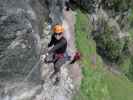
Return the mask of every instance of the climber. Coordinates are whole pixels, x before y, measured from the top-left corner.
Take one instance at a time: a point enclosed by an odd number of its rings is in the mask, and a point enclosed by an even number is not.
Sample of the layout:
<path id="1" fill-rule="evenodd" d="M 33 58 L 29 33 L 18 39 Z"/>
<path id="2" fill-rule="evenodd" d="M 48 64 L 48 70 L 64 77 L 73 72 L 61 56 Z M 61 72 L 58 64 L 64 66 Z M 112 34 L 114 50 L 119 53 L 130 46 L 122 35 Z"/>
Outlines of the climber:
<path id="1" fill-rule="evenodd" d="M 63 35 L 64 31 L 64 27 L 62 25 L 58 24 L 54 26 L 53 29 L 53 35 L 52 35 L 50 43 L 48 45 L 48 50 L 47 54 L 42 56 L 42 59 L 45 59 L 45 63 L 51 63 L 51 61 L 54 65 L 54 71 L 50 78 L 51 78 L 56 75 L 57 75 L 55 83 L 55 84 L 59 82 L 59 76 L 57 74 L 61 71 L 60 70 L 61 67 L 66 61 L 64 57 L 64 56 L 66 53 L 67 45 L 67 41 Z M 52 60 L 46 59 L 44 58 L 50 57 L 48 56 L 52 55 Z"/>
<path id="2" fill-rule="evenodd" d="M 64 31 L 64 27 L 62 25 L 58 24 L 54 26 L 53 29 L 53 35 L 51 36 L 51 40 L 49 44 L 48 42 L 48 52 L 44 55 L 42 55 L 41 60 L 45 62 L 46 63 L 53 63 L 54 65 L 54 71 L 52 75 L 50 77 L 52 80 L 53 76 L 57 75 L 55 83 L 56 84 L 58 83 L 60 79 L 59 75 L 61 66 L 64 64 L 65 64 L 66 61 L 70 61 L 69 65 L 70 64 L 74 64 L 77 60 L 79 60 L 81 55 L 80 54 L 79 52 L 75 52 L 74 56 L 70 55 L 69 56 L 66 50 L 67 48 L 67 41 L 63 35 Z"/>

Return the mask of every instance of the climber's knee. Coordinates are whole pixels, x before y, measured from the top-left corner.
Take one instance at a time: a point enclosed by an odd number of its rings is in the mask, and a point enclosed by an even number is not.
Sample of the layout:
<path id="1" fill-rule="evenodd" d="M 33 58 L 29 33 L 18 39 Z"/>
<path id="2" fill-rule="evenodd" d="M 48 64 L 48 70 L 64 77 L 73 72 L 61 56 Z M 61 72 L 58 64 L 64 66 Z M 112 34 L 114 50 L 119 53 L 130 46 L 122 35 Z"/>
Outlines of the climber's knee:
<path id="1" fill-rule="evenodd" d="M 54 68 L 56 72 L 60 72 L 61 66 L 65 63 L 65 59 L 58 59 L 54 64 Z"/>

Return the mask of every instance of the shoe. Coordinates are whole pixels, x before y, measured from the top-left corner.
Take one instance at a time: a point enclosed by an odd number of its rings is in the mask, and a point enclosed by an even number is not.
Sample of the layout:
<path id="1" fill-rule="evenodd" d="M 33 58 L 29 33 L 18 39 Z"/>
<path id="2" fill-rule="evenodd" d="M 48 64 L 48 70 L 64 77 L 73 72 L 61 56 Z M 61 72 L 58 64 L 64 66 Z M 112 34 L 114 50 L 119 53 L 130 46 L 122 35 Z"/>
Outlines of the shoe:
<path id="1" fill-rule="evenodd" d="M 66 11 L 69 11 L 70 9 L 71 8 L 66 8 Z"/>
<path id="2" fill-rule="evenodd" d="M 60 81 L 59 77 L 56 77 L 56 79 L 53 85 L 58 85 L 59 81 Z"/>
<path id="3" fill-rule="evenodd" d="M 41 80 L 41 85 L 44 85 L 45 84 L 45 80 Z"/>
<path id="4" fill-rule="evenodd" d="M 53 72 L 50 76 L 49 78 L 52 79 L 56 74 L 56 72 Z"/>

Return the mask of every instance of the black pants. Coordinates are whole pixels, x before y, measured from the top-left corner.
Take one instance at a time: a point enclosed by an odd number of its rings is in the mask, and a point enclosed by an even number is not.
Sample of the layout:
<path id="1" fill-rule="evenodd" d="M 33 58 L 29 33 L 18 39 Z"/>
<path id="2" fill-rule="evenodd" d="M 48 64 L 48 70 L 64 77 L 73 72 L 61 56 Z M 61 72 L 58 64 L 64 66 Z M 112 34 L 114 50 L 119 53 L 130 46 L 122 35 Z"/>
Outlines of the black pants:
<path id="1" fill-rule="evenodd" d="M 66 60 L 65 62 L 65 58 L 56 58 L 53 53 L 52 55 L 48 55 L 50 56 L 44 61 L 47 63 L 53 63 L 54 65 L 54 72 L 52 76 L 60 72 L 61 68 L 62 65 L 65 64 Z"/>
<path id="2" fill-rule="evenodd" d="M 60 72 L 61 66 L 65 63 L 65 59 L 63 58 L 59 58 L 55 59 L 55 61 L 53 62 L 54 66 L 54 72 L 56 73 Z"/>

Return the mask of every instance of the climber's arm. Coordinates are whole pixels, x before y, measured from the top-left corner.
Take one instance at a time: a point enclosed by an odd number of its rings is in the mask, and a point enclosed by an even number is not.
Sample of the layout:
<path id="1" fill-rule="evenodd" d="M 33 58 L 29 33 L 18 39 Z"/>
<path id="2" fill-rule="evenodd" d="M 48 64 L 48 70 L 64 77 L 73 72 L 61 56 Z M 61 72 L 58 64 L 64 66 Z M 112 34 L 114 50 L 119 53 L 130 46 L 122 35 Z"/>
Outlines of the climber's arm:
<path id="1" fill-rule="evenodd" d="M 49 53 L 53 53 L 58 49 L 64 46 L 67 42 L 66 40 L 62 40 L 61 42 L 57 44 L 52 48 L 47 52 Z"/>
<path id="2" fill-rule="evenodd" d="M 53 46 L 55 39 L 54 40 L 54 35 L 52 35 L 51 38 L 51 40 L 48 44 L 48 48 L 52 46 Z"/>

